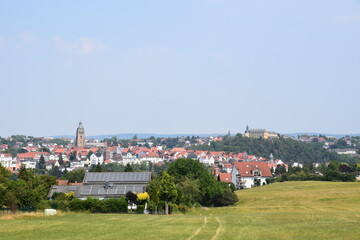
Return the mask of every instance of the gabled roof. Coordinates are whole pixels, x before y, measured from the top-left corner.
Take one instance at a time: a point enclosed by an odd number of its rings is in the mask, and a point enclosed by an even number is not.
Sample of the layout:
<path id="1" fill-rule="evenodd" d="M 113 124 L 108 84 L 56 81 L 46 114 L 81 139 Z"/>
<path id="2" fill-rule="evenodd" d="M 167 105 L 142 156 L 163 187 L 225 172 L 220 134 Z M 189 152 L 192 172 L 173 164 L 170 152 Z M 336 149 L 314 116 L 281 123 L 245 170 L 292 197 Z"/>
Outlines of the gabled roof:
<path id="1" fill-rule="evenodd" d="M 261 176 L 266 177 L 272 177 L 269 166 L 267 162 L 258 162 L 254 161 L 256 162 L 235 162 L 235 166 L 239 173 L 241 177 L 249 177 L 253 176 L 253 172 L 254 170 L 259 169 L 261 172 Z"/>
<path id="2" fill-rule="evenodd" d="M 186 149 L 182 148 L 174 148 L 169 151 L 173 152 L 186 152 Z"/>
<path id="3" fill-rule="evenodd" d="M 18 153 L 18 157 L 21 159 L 26 158 L 31 158 L 40 157 L 42 155 L 47 156 L 51 155 L 47 152 L 28 152 L 26 153 Z"/>
<path id="4" fill-rule="evenodd" d="M 93 172 L 87 172 L 84 178 L 83 184 L 89 184 L 99 182 L 134 182 L 132 183 L 141 182 L 147 182 L 151 180 L 151 172 L 99 172 L 101 173 Z"/>
<path id="5" fill-rule="evenodd" d="M 229 173 L 220 173 L 218 176 L 218 180 L 220 180 L 222 182 L 231 183 L 232 181 L 231 174 Z"/>

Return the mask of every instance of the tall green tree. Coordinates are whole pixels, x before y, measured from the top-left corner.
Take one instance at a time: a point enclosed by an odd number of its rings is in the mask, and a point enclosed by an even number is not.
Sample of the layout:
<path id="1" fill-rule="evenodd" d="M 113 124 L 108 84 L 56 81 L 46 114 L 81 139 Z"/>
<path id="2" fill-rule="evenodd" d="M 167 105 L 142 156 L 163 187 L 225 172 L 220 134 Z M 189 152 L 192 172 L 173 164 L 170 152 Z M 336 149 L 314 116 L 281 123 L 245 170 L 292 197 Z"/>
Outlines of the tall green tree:
<path id="1" fill-rule="evenodd" d="M 45 159 L 43 155 L 41 155 L 39 161 L 39 170 L 40 170 L 44 173 L 46 169 L 46 164 Z"/>
<path id="2" fill-rule="evenodd" d="M 167 172 L 163 172 L 160 180 L 159 189 L 159 193 L 160 199 L 162 199 L 165 203 L 165 214 L 168 215 L 169 213 L 169 208 L 168 203 L 170 202 L 174 202 L 176 199 L 178 195 L 175 183 L 173 177 L 168 174 Z"/>
<path id="3" fill-rule="evenodd" d="M 160 192 L 158 191 L 160 190 L 159 185 L 160 184 L 158 180 L 159 179 L 154 179 L 150 181 L 147 187 L 147 190 L 150 196 L 150 200 L 155 204 L 155 214 L 157 214 L 157 208 L 160 200 L 159 195 Z"/>
<path id="4" fill-rule="evenodd" d="M 59 158 L 58 162 L 60 166 L 64 166 L 64 161 L 61 153 L 59 156 Z"/>

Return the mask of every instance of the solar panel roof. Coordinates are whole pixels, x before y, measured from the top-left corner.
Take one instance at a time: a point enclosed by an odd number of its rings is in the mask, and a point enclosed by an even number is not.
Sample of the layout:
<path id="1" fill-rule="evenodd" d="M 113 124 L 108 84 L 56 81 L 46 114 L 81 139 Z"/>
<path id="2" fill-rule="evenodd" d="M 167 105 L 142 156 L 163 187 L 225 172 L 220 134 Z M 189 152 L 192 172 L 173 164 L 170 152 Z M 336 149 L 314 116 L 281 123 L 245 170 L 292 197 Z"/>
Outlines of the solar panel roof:
<path id="1" fill-rule="evenodd" d="M 115 185 L 106 189 L 105 189 L 103 185 L 84 185 L 81 190 L 80 193 L 81 196 L 97 196 L 116 195 L 126 195 L 126 193 L 130 191 L 132 192 L 141 193 L 145 190 L 145 185 L 141 185 L 137 184 L 138 185 Z"/>
<path id="2" fill-rule="evenodd" d="M 151 173 L 149 172 L 107 172 L 101 173 L 93 172 L 89 172 L 85 174 L 84 183 L 97 182 L 147 182 L 151 180 Z"/>

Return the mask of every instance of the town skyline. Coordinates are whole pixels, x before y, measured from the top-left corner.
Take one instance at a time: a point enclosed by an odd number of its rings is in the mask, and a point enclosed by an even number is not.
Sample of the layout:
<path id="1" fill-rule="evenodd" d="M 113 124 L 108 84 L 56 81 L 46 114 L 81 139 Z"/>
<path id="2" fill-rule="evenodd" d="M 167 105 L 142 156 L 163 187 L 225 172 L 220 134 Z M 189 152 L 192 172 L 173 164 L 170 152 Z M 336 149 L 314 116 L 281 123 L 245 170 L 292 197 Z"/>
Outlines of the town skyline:
<path id="1" fill-rule="evenodd" d="M 87 139 L 97 139 L 101 140 L 105 138 L 109 138 L 115 136 L 121 139 L 130 139 L 135 136 L 142 138 L 148 138 L 153 136 L 156 137 L 170 137 L 193 136 L 199 136 L 203 137 L 214 136 L 223 136 L 229 134 L 234 135 L 239 133 L 244 135 L 248 129 L 253 130 L 264 130 L 276 133 L 276 134 L 285 135 L 296 137 L 303 134 L 308 135 L 321 135 L 332 136 L 338 138 L 346 136 L 360 136 L 360 133 L 339 133 L 317 132 L 286 132 L 288 133 L 279 132 L 259 127 L 260 128 L 252 128 L 247 125 L 245 126 L 244 131 L 234 132 L 230 130 L 226 132 L 218 133 L 214 132 L 204 133 L 158 133 L 134 132 L 115 133 L 101 134 L 86 134 L 83 136 Z M 7 135 L 9 136 L 0 135 L 0 137 L 9 137 L 12 135 L 20 135 L 40 137 L 63 138 L 77 138 L 77 129 L 75 134 L 68 133 L 70 134 L 48 135 L 42 135 L 20 134 L 22 133 Z M 80 120 L 79 126 L 83 124 Z"/>

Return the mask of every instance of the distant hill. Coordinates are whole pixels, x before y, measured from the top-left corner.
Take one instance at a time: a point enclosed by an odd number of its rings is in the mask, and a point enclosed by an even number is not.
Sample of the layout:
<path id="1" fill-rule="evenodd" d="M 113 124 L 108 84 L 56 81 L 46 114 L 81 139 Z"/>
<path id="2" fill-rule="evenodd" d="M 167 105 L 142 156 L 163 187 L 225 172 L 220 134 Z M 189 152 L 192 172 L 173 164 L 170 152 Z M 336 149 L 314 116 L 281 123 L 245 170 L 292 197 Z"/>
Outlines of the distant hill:
<path id="1" fill-rule="evenodd" d="M 204 137 L 217 136 L 221 136 L 226 135 L 221 133 L 207 134 L 161 134 L 141 133 L 126 133 L 124 134 L 110 134 L 104 135 L 86 136 L 87 139 L 95 139 L 102 140 L 106 138 L 110 138 L 114 136 L 115 136 L 119 139 L 130 139 L 134 137 L 136 135 L 138 139 L 147 138 L 151 137 L 152 136 L 156 138 L 172 138 L 185 136 L 195 136 Z M 75 138 L 75 136 L 73 135 L 60 135 L 56 136 L 50 136 L 53 138 Z"/>
<path id="2" fill-rule="evenodd" d="M 102 140 L 105 138 L 112 138 L 110 137 L 115 136 L 119 139 L 130 139 L 134 137 L 134 135 L 137 135 L 137 138 L 141 139 L 144 138 L 148 138 L 152 136 L 156 138 L 172 138 L 185 136 L 197 136 L 202 137 L 219 136 L 223 136 L 227 134 L 223 133 L 203 134 L 164 134 L 142 133 L 123 133 L 121 134 L 112 134 L 100 135 L 86 136 L 87 139 L 95 139 Z M 281 135 L 286 135 L 291 136 L 296 138 L 300 135 L 302 135 L 306 134 L 311 136 L 314 135 L 319 135 L 332 136 L 337 138 L 341 138 L 347 136 L 360 136 L 360 134 L 340 134 L 318 133 L 307 133 L 303 132 L 301 133 L 281 133 Z M 53 138 L 75 138 L 75 136 L 73 135 L 59 135 L 55 136 L 50 136 Z"/>
<path id="3" fill-rule="evenodd" d="M 302 132 L 304 133 L 290 133 L 280 134 L 282 135 L 286 135 L 290 136 L 297 137 L 300 135 L 305 135 L 305 134 L 310 136 L 315 135 L 321 135 L 319 134 L 326 136 L 330 136 L 338 138 L 341 138 L 347 136 L 360 136 L 360 134 L 337 134 L 321 133 L 308 133 Z"/>

